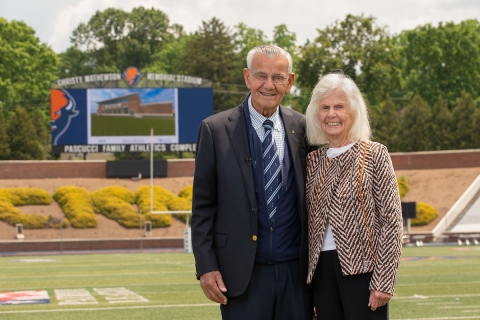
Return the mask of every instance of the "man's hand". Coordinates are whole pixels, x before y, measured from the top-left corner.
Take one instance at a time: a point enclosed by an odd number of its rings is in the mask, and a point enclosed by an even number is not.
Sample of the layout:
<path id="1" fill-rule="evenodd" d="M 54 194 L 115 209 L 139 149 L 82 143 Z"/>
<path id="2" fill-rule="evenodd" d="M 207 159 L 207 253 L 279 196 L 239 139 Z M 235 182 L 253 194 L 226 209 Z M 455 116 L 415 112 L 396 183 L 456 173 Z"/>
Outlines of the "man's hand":
<path id="1" fill-rule="evenodd" d="M 200 278 L 200 284 L 203 291 L 206 297 L 212 301 L 226 305 L 227 303 L 227 299 L 222 292 L 226 292 L 227 290 L 222 279 L 222 277 L 219 271 L 213 271 L 203 274 Z"/>
<path id="2" fill-rule="evenodd" d="M 375 290 L 371 290 L 369 299 L 369 303 L 368 306 L 371 307 L 371 310 L 374 311 L 378 308 L 383 306 L 387 304 L 390 299 L 391 299 L 392 295 L 390 294 Z"/>

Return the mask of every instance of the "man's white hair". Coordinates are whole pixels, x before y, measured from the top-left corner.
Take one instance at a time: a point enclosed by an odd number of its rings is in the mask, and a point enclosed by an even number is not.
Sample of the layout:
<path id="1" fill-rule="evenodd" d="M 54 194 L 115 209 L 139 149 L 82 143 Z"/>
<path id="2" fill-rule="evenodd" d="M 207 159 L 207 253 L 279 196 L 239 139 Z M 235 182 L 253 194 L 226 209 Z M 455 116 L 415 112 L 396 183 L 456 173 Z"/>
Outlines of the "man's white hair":
<path id="1" fill-rule="evenodd" d="M 282 56 L 286 57 L 288 61 L 288 74 L 292 73 L 292 58 L 290 54 L 285 50 L 275 45 L 261 45 L 253 48 L 248 52 L 246 60 L 248 69 L 251 69 L 252 62 L 254 55 L 258 53 L 263 54 L 271 58 L 275 57 Z"/>

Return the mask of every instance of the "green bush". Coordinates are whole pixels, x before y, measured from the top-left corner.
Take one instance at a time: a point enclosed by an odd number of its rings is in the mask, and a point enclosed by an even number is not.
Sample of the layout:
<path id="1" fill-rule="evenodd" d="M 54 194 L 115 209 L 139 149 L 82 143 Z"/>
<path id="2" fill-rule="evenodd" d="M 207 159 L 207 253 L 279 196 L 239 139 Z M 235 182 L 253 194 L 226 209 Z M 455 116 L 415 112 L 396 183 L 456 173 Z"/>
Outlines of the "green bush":
<path id="1" fill-rule="evenodd" d="M 406 194 L 409 191 L 410 187 L 404 176 L 402 176 L 397 178 L 398 187 L 399 187 L 400 198 L 402 199 Z"/>
<path id="2" fill-rule="evenodd" d="M 125 188 L 116 186 L 112 186 L 97 190 L 91 194 L 91 197 L 97 212 L 98 212 L 104 215 L 108 218 L 116 221 L 121 225 L 127 228 L 138 228 L 140 224 L 140 219 L 142 219 L 142 226 L 144 217 L 139 215 L 137 211 L 133 209 L 131 205 L 135 199 L 134 194 L 129 190 Z"/>
<path id="3" fill-rule="evenodd" d="M 52 198 L 48 192 L 44 190 L 37 188 L 2 188 L 0 191 L 0 199 L 8 202 L 15 206 L 34 205 L 48 205 L 52 203 Z"/>
<path id="4" fill-rule="evenodd" d="M 97 219 L 95 215 L 93 204 L 89 193 L 87 189 L 73 186 L 65 186 L 57 189 L 53 196 L 54 199 L 58 202 L 70 224 L 74 228 L 93 228 L 97 226 Z"/>
<path id="5" fill-rule="evenodd" d="M 416 206 L 417 212 L 417 218 L 413 219 L 411 219 L 411 225 L 414 226 L 423 226 L 428 224 L 435 219 L 438 215 L 438 213 L 436 209 L 430 205 L 425 203 L 419 202 L 418 202 Z"/>

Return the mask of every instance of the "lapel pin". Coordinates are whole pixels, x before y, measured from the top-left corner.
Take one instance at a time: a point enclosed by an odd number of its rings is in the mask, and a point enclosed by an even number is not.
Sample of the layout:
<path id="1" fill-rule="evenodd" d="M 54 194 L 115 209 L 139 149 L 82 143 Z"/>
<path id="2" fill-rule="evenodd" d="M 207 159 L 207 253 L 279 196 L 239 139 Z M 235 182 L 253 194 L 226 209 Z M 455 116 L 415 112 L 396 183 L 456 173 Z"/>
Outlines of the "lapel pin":
<path id="1" fill-rule="evenodd" d="M 292 130 L 292 134 L 295 134 L 295 132 L 296 131 Z"/>

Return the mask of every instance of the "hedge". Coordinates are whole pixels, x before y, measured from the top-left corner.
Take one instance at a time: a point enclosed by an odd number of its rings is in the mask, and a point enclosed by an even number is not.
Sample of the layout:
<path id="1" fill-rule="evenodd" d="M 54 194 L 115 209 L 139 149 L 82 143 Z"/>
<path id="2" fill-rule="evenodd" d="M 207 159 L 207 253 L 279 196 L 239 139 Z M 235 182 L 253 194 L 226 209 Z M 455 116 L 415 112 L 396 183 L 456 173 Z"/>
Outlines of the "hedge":
<path id="1" fill-rule="evenodd" d="M 189 185 L 191 186 L 183 187 L 185 188 L 181 189 L 178 195 L 181 198 L 183 198 L 191 202 L 192 202 L 193 192 L 193 185 Z"/>
<path id="2" fill-rule="evenodd" d="M 4 221 L 13 226 L 17 224 L 22 224 L 24 228 L 29 229 L 39 229 L 48 227 L 49 218 L 48 216 L 27 214 L 23 213 L 12 204 L 8 202 L 4 201 L 0 201 L 0 220 Z"/>
<path id="3" fill-rule="evenodd" d="M 150 214 L 150 186 L 143 186 L 136 190 L 135 195 L 135 201 L 142 212 L 144 217 L 145 221 L 152 221 L 152 227 L 158 228 L 159 227 L 167 227 L 171 225 L 172 217 L 170 214 Z M 170 197 L 171 192 L 163 188 L 154 185 L 153 190 L 153 211 L 168 211 L 167 203 L 171 196 Z"/>
<path id="4" fill-rule="evenodd" d="M 144 217 L 139 215 L 137 211 L 132 206 L 133 201 L 134 203 L 135 198 L 134 194 L 129 190 L 125 188 L 116 186 L 112 186 L 103 188 L 91 193 L 91 197 L 97 213 L 98 212 L 104 215 L 108 218 L 116 221 L 121 225 L 127 228 L 139 228 L 140 224 L 140 219 L 143 227 Z"/>
<path id="5" fill-rule="evenodd" d="M 93 228 L 97 226 L 97 219 L 94 210 L 93 202 L 87 189 L 79 187 L 69 186 L 65 186 L 57 189 L 53 196 L 54 199 L 58 202 L 70 224 L 74 228 Z"/>
<path id="6" fill-rule="evenodd" d="M 408 191 L 409 191 L 410 187 L 404 176 L 400 176 L 402 177 L 398 177 L 397 180 L 400 196 L 401 199 L 405 196 Z"/>
<path id="7" fill-rule="evenodd" d="M 413 219 L 411 219 L 411 225 L 414 226 L 423 226 L 428 224 L 435 219 L 438 215 L 438 213 L 436 209 L 430 205 L 425 203 L 419 202 L 418 201 L 416 206 L 417 212 L 417 218 Z"/>
<path id="8" fill-rule="evenodd" d="M 19 223 L 21 223 L 25 229 L 35 229 L 51 227 L 56 228 L 62 226 L 68 225 L 68 221 L 58 219 L 45 215 L 36 215 L 23 213 L 17 208 L 14 206 L 37 205 L 48 205 L 52 203 L 52 198 L 49 193 L 44 190 L 37 188 L 2 188 L 0 191 L 0 220 L 1 220 L 13 226 Z"/>
<path id="9" fill-rule="evenodd" d="M 52 198 L 48 192 L 44 190 L 37 188 L 2 188 L 0 191 L 0 200 L 8 202 L 15 206 L 34 205 L 48 205 L 52 203 Z"/>

